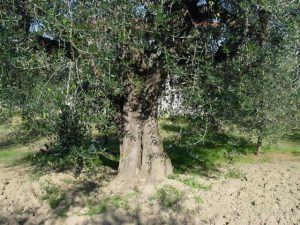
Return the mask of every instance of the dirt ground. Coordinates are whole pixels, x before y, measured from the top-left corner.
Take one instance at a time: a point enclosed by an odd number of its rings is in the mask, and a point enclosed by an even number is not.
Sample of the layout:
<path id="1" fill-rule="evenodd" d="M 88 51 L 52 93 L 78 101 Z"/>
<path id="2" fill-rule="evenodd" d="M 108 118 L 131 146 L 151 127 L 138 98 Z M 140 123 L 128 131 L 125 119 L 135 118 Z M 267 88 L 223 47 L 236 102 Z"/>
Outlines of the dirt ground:
<path id="1" fill-rule="evenodd" d="M 56 225 L 105 224 L 119 225 L 140 224 L 155 224 L 227 225 L 300 225 L 300 158 L 285 159 L 283 154 L 271 162 L 250 164 L 234 165 L 223 169 L 223 174 L 212 178 L 197 177 L 197 182 L 211 186 L 209 190 L 191 187 L 177 180 L 169 179 L 162 183 L 156 188 L 152 186 L 135 187 L 135 194 L 129 201 L 126 208 L 109 207 L 99 214 L 87 215 L 89 201 L 96 201 L 103 196 L 102 187 L 108 183 L 109 177 L 102 176 L 100 172 L 95 175 L 82 175 L 80 179 L 75 179 L 71 173 L 53 173 L 37 177 L 32 174 L 32 167 L 0 165 L 0 224 L 19 224 L 34 225 L 39 224 Z M 63 217 L 59 216 L 58 210 L 64 210 L 59 207 L 52 210 L 44 199 L 46 182 L 58 183 L 67 191 L 68 213 Z M 158 188 L 166 185 L 173 186 L 184 193 L 184 197 L 177 204 L 170 208 L 164 208 L 158 203 L 152 200 Z M 240 171 L 239 176 L 233 177 L 224 175 L 229 171 Z M 201 201 L 195 201 L 197 196 L 201 196 Z"/>

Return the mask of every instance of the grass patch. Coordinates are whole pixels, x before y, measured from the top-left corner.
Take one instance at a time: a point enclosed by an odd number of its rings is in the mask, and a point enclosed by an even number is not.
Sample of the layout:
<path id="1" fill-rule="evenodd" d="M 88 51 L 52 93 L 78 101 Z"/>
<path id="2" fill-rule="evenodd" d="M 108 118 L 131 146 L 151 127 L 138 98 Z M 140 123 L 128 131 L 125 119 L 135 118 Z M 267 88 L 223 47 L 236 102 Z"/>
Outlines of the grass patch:
<path id="1" fill-rule="evenodd" d="M 194 200 L 196 204 L 200 204 L 204 203 L 204 201 L 202 197 L 200 196 L 194 196 Z"/>
<path id="2" fill-rule="evenodd" d="M 54 150 L 47 154 L 44 154 L 40 152 L 33 153 L 29 155 L 26 159 L 32 165 L 37 169 L 35 170 L 45 171 L 52 170 L 56 171 L 60 171 L 69 170 L 73 168 L 75 164 L 75 161 L 73 157 L 72 158 L 70 154 L 65 154 L 62 152 L 58 150 Z"/>
<path id="3" fill-rule="evenodd" d="M 172 179 L 177 180 L 192 188 L 198 189 L 202 189 L 206 191 L 210 190 L 212 187 L 213 186 L 205 184 L 198 182 L 200 181 L 197 181 L 196 177 L 191 177 L 183 178 L 185 179 L 180 178 L 179 174 L 173 174 L 169 176 L 168 179 Z"/>
<path id="4" fill-rule="evenodd" d="M 183 183 L 188 186 L 196 189 L 202 189 L 206 191 L 210 190 L 211 189 L 211 185 L 208 185 L 198 182 L 195 177 L 188 177 L 190 178 L 186 178 L 182 180 Z"/>
<path id="5" fill-rule="evenodd" d="M 239 155 L 248 154 L 253 154 L 255 151 L 255 145 L 243 137 L 236 135 L 223 132 L 218 132 L 207 129 L 202 125 L 206 123 L 198 120 L 180 118 L 177 120 L 173 118 L 168 119 L 164 119 L 160 121 L 160 126 L 164 139 L 163 141 L 164 147 L 170 157 L 176 172 L 181 173 L 201 174 L 206 175 L 210 173 L 215 173 L 218 171 L 218 167 L 222 165 L 235 162 Z"/>
<path id="6" fill-rule="evenodd" d="M 90 205 L 88 210 L 86 214 L 87 215 L 92 216 L 96 215 L 101 214 L 108 208 L 109 208 L 110 204 L 109 203 L 105 201 L 105 199 L 99 202 L 100 203 Z"/>
<path id="7" fill-rule="evenodd" d="M 245 173 L 238 169 L 230 169 L 226 172 L 225 177 L 227 178 L 236 179 L 240 179 L 246 175 Z"/>
<path id="8" fill-rule="evenodd" d="M 39 141 L 41 138 L 41 134 L 38 132 L 34 130 L 28 130 L 24 127 L 24 123 L 21 118 L 21 117 L 17 115 L 10 118 L 4 123 L 3 122 L 0 126 L 0 149 L 10 148 L 15 147 L 22 146 Z"/>
<path id="9" fill-rule="evenodd" d="M 288 136 L 282 140 L 278 143 L 267 147 L 263 148 L 263 153 L 275 153 L 292 154 L 298 156 L 300 156 L 300 141 L 298 142 L 288 139 L 289 136 Z M 300 137 L 300 134 L 299 135 Z"/>
<path id="10" fill-rule="evenodd" d="M 5 122 L 0 125 L 0 164 L 10 164 L 14 165 L 27 162 L 27 158 L 32 152 L 32 148 L 36 147 L 43 141 L 39 134 L 25 130 L 22 126 L 22 121 L 20 116 L 14 116 L 10 118 Z"/>
<path id="11" fill-rule="evenodd" d="M 166 185 L 161 188 L 157 190 L 157 191 L 153 198 L 154 199 L 164 208 L 171 208 L 175 206 L 184 199 L 185 195 L 184 192 L 170 185 Z"/>
<path id="12" fill-rule="evenodd" d="M 85 146 L 78 147 L 74 147 L 67 151 L 62 150 L 59 146 L 51 145 L 52 151 L 46 154 L 39 152 L 29 155 L 26 160 L 30 162 L 34 166 L 40 170 L 50 170 L 59 171 L 74 170 L 77 175 L 79 175 L 83 169 L 91 170 L 91 171 L 100 166 L 107 166 L 117 170 L 118 166 L 118 140 L 114 137 L 110 137 L 105 141 L 98 139 L 97 141 L 93 140 L 92 144 L 87 143 Z"/>
<path id="13" fill-rule="evenodd" d="M 101 214 L 107 209 L 110 208 L 120 208 L 126 210 L 128 210 L 130 207 L 129 201 L 137 197 L 139 193 L 135 192 L 131 192 L 122 196 L 118 195 L 114 195 L 106 197 L 105 197 L 98 202 L 94 203 L 91 202 L 89 205 L 89 208 L 86 214 L 87 215 L 91 216 Z"/>
<path id="14" fill-rule="evenodd" d="M 300 156 L 300 130 L 295 130 L 290 134 L 286 135 L 278 144 L 267 147 L 263 147 L 263 153 L 261 157 L 254 156 L 255 149 L 255 145 L 241 135 L 228 130 L 223 132 L 219 132 L 205 129 L 205 122 L 197 118 L 195 119 L 180 117 L 160 118 L 160 131 L 162 135 L 164 148 L 170 157 L 176 173 L 192 174 L 209 176 L 218 174 L 218 170 L 219 166 L 235 163 L 269 162 L 273 159 L 272 154 L 278 153 L 289 154 L 292 156 Z M 32 153 L 33 148 L 38 149 L 46 140 L 37 138 L 42 137 L 37 134 L 25 132 L 22 128 L 22 122 L 17 115 L 9 120 L 7 123 L 0 125 L 0 164 L 16 164 L 29 162 L 39 170 L 47 171 L 52 170 L 60 171 L 77 169 L 82 167 L 90 169 L 96 168 L 102 165 L 117 169 L 119 157 L 119 142 L 117 137 L 113 134 L 104 137 L 100 136 L 95 139 L 95 150 L 92 155 L 88 145 L 75 152 L 80 153 L 75 156 L 72 152 L 64 153 L 57 149 L 48 154 Z M 79 155 L 83 155 L 86 160 L 80 165 L 81 161 Z"/>
<path id="15" fill-rule="evenodd" d="M 179 117 L 175 117 L 173 118 L 164 118 L 160 120 L 160 127 L 163 138 L 163 144 L 165 149 L 170 157 L 176 173 L 193 174 L 209 176 L 214 175 L 219 173 L 218 168 L 225 165 L 237 163 L 254 163 L 269 162 L 275 159 L 272 155 L 280 153 L 286 154 L 292 156 L 300 156 L 300 130 L 294 130 L 277 143 L 270 146 L 263 146 L 263 154 L 258 157 L 254 155 L 256 147 L 251 138 L 247 138 L 246 134 L 237 133 L 236 129 L 227 129 L 223 131 L 217 131 L 204 128 L 205 122 L 198 119 Z"/>
<path id="16" fill-rule="evenodd" d="M 30 150 L 24 147 L 20 147 L 20 148 L 11 149 L 7 150 L 0 150 L 0 163 L 5 164 L 14 164 L 12 165 L 18 164 L 22 162 L 25 162 L 26 157 L 30 154 Z"/>
<path id="17" fill-rule="evenodd" d="M 70 205 L 66 200 L 66 194 L 62 189 L 60 186 L 54 184 L 49 181 L 46 181 L 46 182 L 42 184 L 42 187 L 45 192 L 46 193 L 42 196 L 42 200 L 47 202 L 50 208 L 53 209 L 56 214 L 61 217 L 66 217 L 67 215 L 68 210 L 70 206 Z"/>
<path id="18" fill-rule="evenodd" d="M 96 138 L 94 145 L 94 151 L 90 151 L 90 145 L 83 146 L 79 149 L 72 150 L 68 152 L 63 151 L 53 145 L 51 147 L 52 151 L 47 154 L 36 151 L 45 143 L 49 141 L 42 137 L 40 133 L 34 132 L 30 132 L 26 130 L 20 116 L 17 115 L 10 118 L 4 123 L 0 124 L 0 163 L 7 164 L 12 164 L 29 163 L 37 168 L 35 170 L 42 170 L 46 171 L 50 170 L 61 171 L 75 169 L 79 167 L 91 168 L 103 165 L 118 168 L 118 156 L 119 144 L 118 139 L 114 136 L 105 138 L 101 137 Z M 79 155 L 82 155 L 84 159 L 83 165 L 79 165 L 80 159 Z"/>
<path id="19" fill-rule="evenodd" d="M 170 175 L 169 174 L 168 179 L 179 180 L 180 180 L 180 177 L 178 173 L 174 173 Z"/>
<path id="20" fill-rule="evenodd" d="M 258 156 L 254 155 L 249 155 L 251 154 L 245 155 L 241 155 L 235 158 L 235 163 L 239 164 L 250 163 L 267 163 L 272 162 L 271 152 L 267 152 Z"/>
<path id="21" fill-rule="evenodd" d="M 29 178 L 33 181 L 38 181 L 41 177 L 45 175 L 44 171 L 39 170 L 35 169 L 29 174 Z"/>

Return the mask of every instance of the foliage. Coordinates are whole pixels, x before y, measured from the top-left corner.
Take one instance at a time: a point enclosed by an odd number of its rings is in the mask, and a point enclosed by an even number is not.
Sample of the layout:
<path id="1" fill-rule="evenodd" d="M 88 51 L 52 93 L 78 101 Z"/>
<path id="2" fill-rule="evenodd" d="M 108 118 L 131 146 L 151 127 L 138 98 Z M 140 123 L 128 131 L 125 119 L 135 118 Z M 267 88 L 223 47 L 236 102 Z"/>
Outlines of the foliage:
<path id="1" fill-rule="evenodd" d="M 259 50 L 253 50 L 253 54 L 248 57 L 248 63 L 243 70 L 245 75 L 240 77 L 242 84 L 239 88 L 238 93 L 240 100 L 239 112 L 237 114 L 236 121 L 240 123 L 242 128 L 255 136 L 260 136 L 273 139 L 283 136 L 299 123 L 297 118 L 299 103 L 299 97 L 296 95 L 299 88 L 297 73 L 298 62 L 297 64 L 298 53 L 295 50 L 297 43 L 296 39 L 299 35 L 298 28 L 294 27 L 295 30 L 289 31 L 290 36 L 295 35 L 290 39 L 283 37 L 284 40 L 280 41 L 280 45 L 275 46 L 269 43 L 264 43 Z M 270 27 L 268 35 L 278 37 L 273 33 L 278 31 L 273 31 L 274 27 Z M 287 25 L 288 21 L 282 22 Z M 254 47 L 259 49 L 259 46 Z"/>
<path id="2" fill-rule="evenodd" d="M 87 132 L 88 128 L 86 124 L 83 124 L 78 113 L 75 109 L 70 109 L 70 107 L 66 106 L 62 109 L 62 112 L 59 121 L 57 125 L 57 134 L 58 138 L 57 143 L 58 143 L 60 148 L 64 151 L 70 151 L 72 147 L 73 148 L 79 148 L 86 145 L 87 137 L 88 133 Z"/>
<path id="3" fill-rule="evenodd" d="M 240 1 L 244 11 L 242 32 L 245 36 L 241 39 L 229 28 L 220 36 L 225 39 L 219 50 L 225 47 L 230 51 L 238 51 L 237 57 L 227 57 L 227 60 L 217 63 L 211 63 L 207 60 L 203 62 L 202 67 L 198 66 L 199 72 L 193 76 L 194 79 L 185 81 L 188 88 L 182 91 L 187 100 L 186 104 L 191 105 L 196 112 L 200 112 L 201 117 L 209 122 L 209 126 L 218 129 L 225 124 L 230 126 L 234 124 L 241 130 L 248 133 L 251 138 L 261 136 L 265 139 L 275 140 L 284 135 L 299 123 L 298 113 L 299 109 L 299 69 L 299 28 L 299 18 L 296 14 L 300 4 L 296 2 L 274 1 L 244 1 Z M 232 38 L 237 40 L 232 42 Z M 231 45 L 235 43 L 240 45 Z"/>

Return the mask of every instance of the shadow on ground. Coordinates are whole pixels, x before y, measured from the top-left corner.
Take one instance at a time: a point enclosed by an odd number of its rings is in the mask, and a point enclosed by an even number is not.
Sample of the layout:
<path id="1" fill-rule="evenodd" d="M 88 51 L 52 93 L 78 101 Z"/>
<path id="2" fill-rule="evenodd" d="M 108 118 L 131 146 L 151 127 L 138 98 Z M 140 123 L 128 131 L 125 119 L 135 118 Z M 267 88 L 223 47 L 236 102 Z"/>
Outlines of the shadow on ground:
<path id="1" fill-rule="evenodd" d="M 119 143 L 118 139 L 114 136 L 110 137 L 99 137 L 89 143 L 85 146 L 72 149 L 68 151 L 61 150 L 61 148 L 54 146 L 52 148 L 48 153 L 39 152 L 29 155 L 26 159 L 26 161 L 30 162 L 37 170 L 47 172 L 53 171 L 57 172 L 61 172 L 69 170 L 73 170 L 75 174 L 79 175 L 82 169 L 87 168 L 91 169 L 103 166 L 108 167 L 114 170 L 118 170 L 119 150 Z"/>
<path id="2" fill-rule="evenodd" d="M 232 163 L 237 155 L 250 154 L 255 153 L 255 145 L 244 138 L 220 132 L 207 131 L 204 127 L 186 120 L 181 121 L 165 120 L 161 124 L 161 131 L 163 138 L 163 144 L 166 151 L 170 157 L 176 172 L 183 173 L 194 173 L 206 175 L 217 172 L 219 166 L 223 163 Z M 103 166 L 112 168 L 117 171 L 119 158 L 119 141 L 116 135 L 110 136 L 101 136 L 97 137 L 83 148 L 68 152 L 64 152 L 58 149 L 45 154 L 39 152 L 28 157 L 27 160 L 40 170 L 48 171 L 53 170 L 59 172 L 69 170 L 80 171 L 84 166 L 91 167 L 96 167 Z"/>
<path id="3" fill-rule="evenodd" d="M 62 174 L 53 174 L 45 177 L 38 182 L 33 180 L 29 181 L 25 177 L 26 172 L 20 167 L 11 167 L 5 169 L 7 175 L 3 184 L 0 181 L 0 188 L 4 190 L 4 196 L 0 196 L 1 203 L 0 204 L 0 224 L 81 224 L 99 224 L 103 225 L 112 224 L 116 225 L 135 224 L 189 224 L 193 214 L 181 205 L 183 198 L 171 207 L 166 208 L 165 203 L 157 200 L 155 204 L 149 200 L 139 193 L 135 191 L 135 195 L 129 195 L 128 202 L 125 204 L 127 193 L 115 198 L 110 195 L 105 194 L 101 191 L 103 187 L 111 178 L 110 176 L 104 176 L 105 171 L 97 171 L 93 174 L 87 174 L 79 179 L 71 179 L 70 175 Z M 92 214 L 88 214 L 89 207 L 91 201 L 95 201 L 97 205 L 101 202 L 105 204 L 105 210 Z M 107 196 L 111 199 L 117 200 L 114 206 L 109 203 L 110 200 L 106 198 Z M 14 179 L 6 182 L 11 175 L 9 174 L 16 174 Z M 14 193 L 18 197 L 12 197 L 12 187 L 14 187 Z M 37 183 L 41 183 L 40 190 L 36 186 Z M 45 183 L 49 178 L 49 182 Z"/>
<path id="4" fill-rule="evenodd" d="M 255 153 L 255 145 L 243 137 L 236 136 L 220 132 L 206 130 L 202 127 L 198 127 L 191 124 L 178 125 L 174 124 L 162 124 L 161 127 L 164 133 L 173 133 L 173 135 L 165 138 L 163 142 L 165 149 L 170 157 L 176 171 L 180 173 L 187 173 L 189 172 L 207 175 L 211 172 L 217 172 L 219 166 L 223 163 L 232 163 L 236 156 Z"/>
<path id="5" fill-rule="evenodd" d="M 109 209 L 102 213 L 99 219 L 91 219 L 91 223 L 94 224 L 108 225 L 112 224 L 117 225 L 133 224 L 140 225 L 144 224 L 151 225 L 156 225 L 169 224 L 176 225 L 189 224 L 193 224 L 193 213 L 186 210 L 182 208 L 176 208 L 167 210 L 160 207 L 149 207 L 146 212 L 142 212 L 140 205 L 136 209 L 130 212 L 125 212 L 118 209 Z"/>
<path id="6" fill-rule="evenodd" d="M 8 133 L 1 137 L 0 146 L 0 151 L 8 148 L 12 148 L 21 145 L 25 145 L 39 140 L 41 137 L 38 133 L 34 132 L 25 131 L 19 130 L 15 131 L 12 131 Z"/>
<path id="7" fill-rule="evenodd" d="M 8 215 L 0 215 L 0 224 L 57 224 L 57 222 L 61 222 L 58 224 L 75 224 L 86 225 L 90 224 L 109 225 L 118 225 L 133 224 L 140 225 L 145 224 L 150 225 L 173 224 L 171 225 L 193 224 L 192 222 L 193 213 L 181 209 L 179 210 L 167 210 L 169 211 L 162 210 L 157 213 L 157 209 L 149 208 L 147 214 L 141 213 L 141 209 L 139 207 L 134 210 L 130 212 L 127 212 L 119 209 L 111 208 L 106 210 L 100 215 L 95 216 L 91 217 L 81 215 L 77 216 L 71 216 L 67 218 L 61 218 L 54 214 L 49 213 L 46 215 L 40 212 L 42 210 L 39 208 L 31 208 L 24 210 L 16 208 Z"/>

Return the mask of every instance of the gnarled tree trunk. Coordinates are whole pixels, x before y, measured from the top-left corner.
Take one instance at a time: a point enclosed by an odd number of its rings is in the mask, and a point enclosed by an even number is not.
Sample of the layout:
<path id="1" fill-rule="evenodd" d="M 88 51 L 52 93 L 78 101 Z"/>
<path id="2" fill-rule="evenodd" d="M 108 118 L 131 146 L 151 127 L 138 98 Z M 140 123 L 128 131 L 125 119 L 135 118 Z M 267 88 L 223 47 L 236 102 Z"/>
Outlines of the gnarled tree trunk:
<path id="1" fill-rule="evenodd" d="M 121 124 L 120 128 L 121 132 L 120 139 L 121 141 L 120 152 L 119 173 L 116 178 L 117 185 L 122 185 L 123 182 L 126 185 L 133 185 L 139 182 L 152 182 L 163 179 L 172 173 L 172 167 L 170 159 L 164 151 L 161 141 L 158 126 L 158 102 L 164 77 L 159 69 L 156 69 L 144 75 L 144 83 L 142 89 L 138 90 L 132 85 L 129 86 L 128 91 L 128 95 L 123 105 L 121 115 Z"/>

